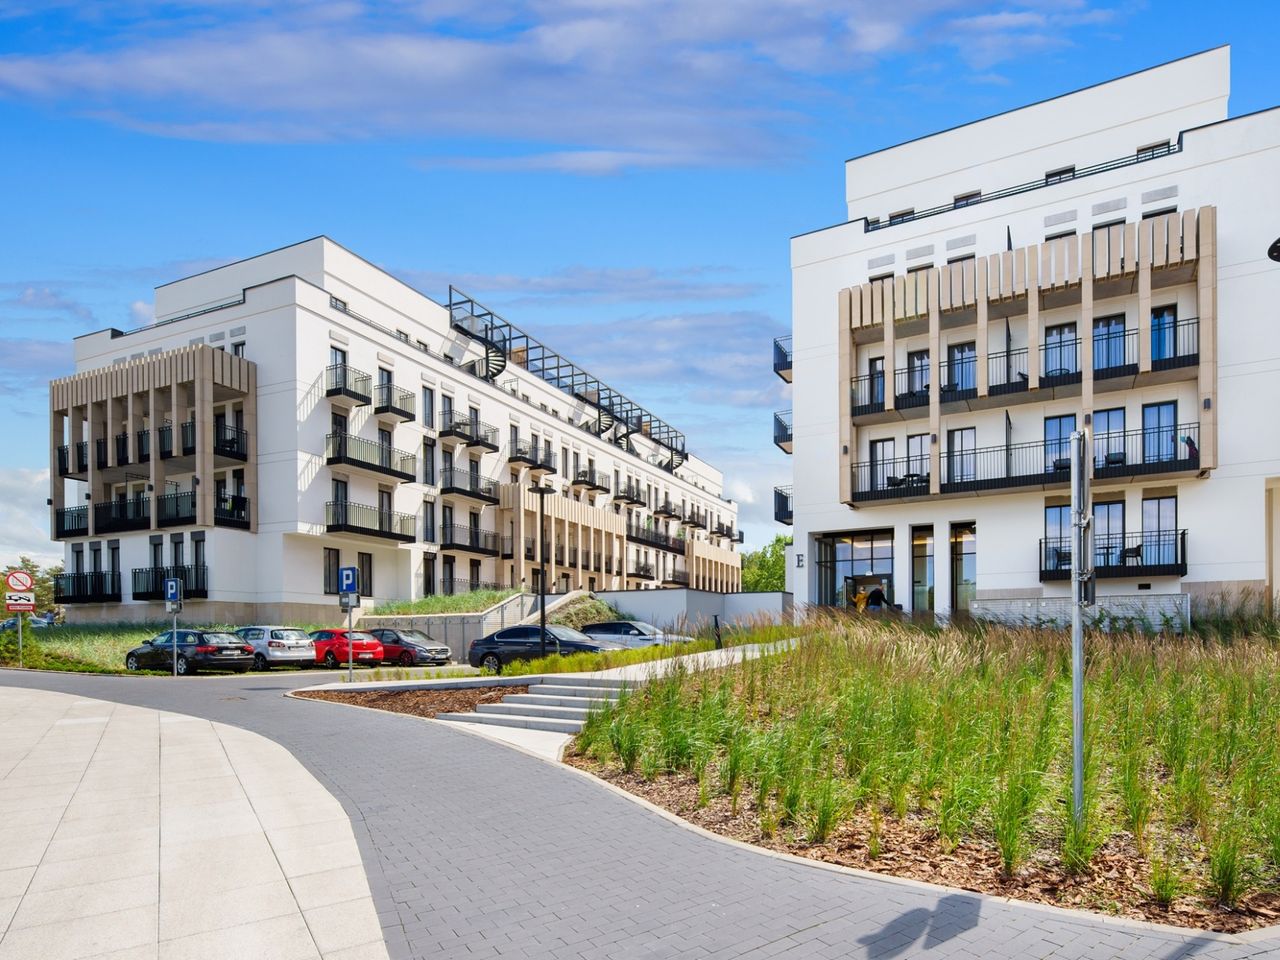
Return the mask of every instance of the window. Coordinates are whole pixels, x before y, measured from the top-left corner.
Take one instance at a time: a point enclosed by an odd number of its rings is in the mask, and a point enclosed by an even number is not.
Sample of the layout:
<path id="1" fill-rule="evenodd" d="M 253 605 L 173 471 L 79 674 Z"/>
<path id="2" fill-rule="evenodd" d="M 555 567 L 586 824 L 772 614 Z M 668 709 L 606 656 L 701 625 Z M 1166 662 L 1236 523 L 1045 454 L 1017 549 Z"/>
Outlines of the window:
<path id="1" fill-rule="evenodd" d="M 422 454 L 423 458 L 423 483 L 433 485 L 437 482 L 435 456 L 436 440 L 424 437 Z"/>
<path id="2" fill-rule="evenodd" d="M 1172 564 L 1177 562 L 1177 498 L 1170 496 L 1144 498 L 1142 505 L 1142 560 L 1144 565 Z"/>
<path id="3" fill-rule="evenodd" d="M 934 547 L 932 526 L 912 527 L 912 612 L 925 612 L 934 610 Z"/>
<path id="4" fill-rule="evenodd" d="M 512 424 L 509 429 L 509 452 L 512 456 L 517 452 L 519 445 L 519 429 L 518 425 Z"/>
<path id="5" fill-rule="evenodd" d="M 908 221 L 914 217 L 914 207 L 889 214 L 889 225 L 892 225 Z"/>
<path id="6" fill-rule="evenodd" d="M 408 332 L 401 330 L 397 329 L 395 334 L 397 338 L 405 342 L 409 342 L 410 338 Z"/>
<path id="7" fill-rule="evenodd" d="M 452 595 L 455 591 L 456 582 L 455 567 L 455 557 L 446 555 L 442 561 L 442 569 L 441 592 L 447 595 Z"/>
<path id="8" fill-rule="evenodd" d="M 573 468 L 572 477 L 577 477 L 580 472 L 580 455 L 578 451 L 574 451 L 572 457 Z"/>
<path id="9" fill-rule="evenodd" d="M 944 390 L 950 392 L 957 392 L 976 390 L 976 346 L 974 342 L 967 342 L 948 346 L 948 374 L 942 385 Z"/>
<path id="10" fill-rule="evenodd" d="M 1164 140 L 1158 142 L 1139 147 L 1136 152 L 1136 156 L 1138 160 L 1144 160 L 1153 158 L 1170 152 L 1170 140 Z"/>
<path id="11" fill-rule="evenodd" d="M 974 204 L 981 200 L 982 192 L 980 190 L 968 192 L 954 197 L 953 204 L 953 208 L 959 208 Z"/>
<path id="12" fill-rule="evenodd" d="M 451 425 L 453 418 L 453 398 L 446 394 L 442 394 L 440 399 L 441 405 L 441 416 L 442 424 L 446 429 Z"/>
<path id="13" fill-rule="evenodd" d="M 434 426 L 435 419 L 434 404 L 435 406 L 434 389 L 430 387 L 422 387 L 422 422 L 424 426 L 430 427 Z"/>
<path id="14" fill-rule="evenodd" d="M 976 255 L 972 253 L 952 257 L 947 260 L 947 264 L 950 265 L 959 264 L 967 262 L 972 262 L 976 261 Z"/>
<path id="15" fill-rule="evenodd" d="M 954 483 L 976 480 L 976 428 L 960 428 L 948 430 L 947 468 L 945 482 Z"/>
<path id="16" fill-rule="evenodd" d="M 347 355 L 346 351 L 335 346 L 330 346 L 330 365 L 345 365 L 347 362 Z"/>
<path id="17" fill-rule="evenodd" d="M 883 591 L 889 604 L 894 602 L 893 577 L 893 529 L 880 529 L 819 537 L 816 542 L 816 559 L 818 604 L 852 607 L 860 590 L 868 593 L 876 586 Z"/>
<path id="18" fill-rule="evenodd" d="M 1071 165 L 1046 172 L 1044 179 L 1045 185 L 1049 185 L 1069 180 L 1074 178 L 1076 170 L 1075 166 Z"/>
<path id="19" fill-rule="evenodd" d="M 1126 461 L 1125 436 L 1125 408 L 1112 408 L 1094 412 L 1093 417 L 1094 439 L 1094 458 L 1095 468 L 1111 466 L 1122 466 Z"/>
<path id="20" fill-rule="evenodd" d="M 163 555 L 163 543 L 162 538 L 158 537 L 150 543 L 151 565 L 152 568 L 163 568 L 164 564 Z M 77 555 L 82 557 L 82 554 Z"/>
<path id="21" fill-rule="evenodd" d="M 388 369 L 379 367 L 377 371 L 377 383 L 380 385 L 389 385 L 393 382 L 392 371 Z"/>
<path id="22" fill-rule="evenodd" d="M 1072 543 L 1070 505 L 1052 505 L 1045 507 L 1044 528 L 1045 548 L 1043 561 L 1045 570 L 1069 570 L 1071 566 L 1071 547 Z"/>
<path id="23" fill-rule="evenodd" d="M 357 559 L 358 583 L 358 593 L 364 597 L 370 597 L 374 595 L 373 569 L 373 558 L 371 553 L 360 552 Z"/>
<path id="24" fill-rule="evenodd" d="M 435 508 L 434 501 L 424 500 L 423 505 L 423 541 L 430 543 L 436 541 Z"/>
<path id="25" fill-rule="evenodd" d="M 930 473 L 929 435 L 925 434 L 907 436 L 907 459 L 906 470 L 908 474 L 913 474 L 920 477 L 927 477 Z"/>
<path id="26" fill-rule="evenodd" d="M 1066 376 L 1079 373 L 1078 356 L 1078 342 L 1076 338 L 1076 325 L 1072 323 L 1046 327 L 1045 332 L 1043 375 L 1047 377 Z"/>
<path id="27" fill-rule="evenodd" d="M 1151 355 L 1153 363 L 1172 359 L 1178 355 L 1176 332 L 1177 332 L 1177 304 L 1170 304 L 1151 308 Z"/>
<path id="28" fill-rule="evenodd" d="M 952 591 L 952 613 L 967 613 L 976 593 L 976 523 L 953 523 L 951 527 Z"/>
<path id="29" fill-rule="evenodd" d="M 915 265 L 910 267 L 906 270 L 906 274 L 909 276 L 916 273 L 932 269 L 933 265 L 932 262 L 928 262 Z"/>
<path id="30" fill-rule="evenodd" d="M 185 546 L 182 534 L 172 535 L 171 544 L 172 564 L 176 567 L 181 567 L 185 565 Z"/>
<path id="31" fill-rule="evenodd" d="M 425 555 L 423 562 L 423 594 L 426 596 L 434 595 L 436 591 L 435 564 L 435 558 L 430 555 Z"/>
<path id="32" fill-rule="evenodd" d="M 1093 337 L 1094 370 L 1110 370 L 1124 367 L 1128 361 L 1126 357 L 1125 315 L 1117 315 L 1095 319 Z"/>
<path id="33" fill-rule="evenodd" d="M 894 275 L 893 271 L 888 272 L 868 277 L 867 283 L 871 283 L 893 279 Z"/>
<path id="34" fill-rule="evenodd" d="M 120 550 L 118 542 L 110 542 L 108 545 L 108 567 L 109 571 L 115 574 L 120 573 Z"/>
<path id="35" fill-rule="evenodd" d="M 869 404 L 882 405 L 884 401 L 884 372 L 885 368 L 884 357 L 874 357 L 868 359 Z"/>
<path id="36" fill-rule="evenodd" d="M 193 535 L 193 541 L 194 563 L 196 567 L 203 567 L 206 565 L 205 542 L 201 534 L 201 539 L 195 539 L 195 535 Z"/>
<path id="37" fill-rule="evenodd" d="M 1070 448 L 1070 437 L 1076 426 L 1076 418 L 1074 414 L 1048 417 L 1044 421 L 1044 468 L 1046 472 L 1069 470 L 1071 453 Z"/>
<path id="38" fill-rule="evenodd" d="M 1053 234 L 1046 235 L 1045 240 L 1046 243 L 1075 236 L 1077 232 L 1073 229 L 1061 231 Z"/>
<path id="39" fill-rule="evenodd" d="M 1176 460 L 1178 446 L 1176 406 L 1175 401 L 1144 405 L 1142 410 L 1143 420 L 1143 463 L 1151 463 Z"/>
<path id="40" fill-rule="evenodd" d="M 1122 566 L 1124 562 L 1123 553 L 1125 545 L 1124 514 L 1125 510 L 1123 501 L 1095 502 L 1093 509 L 1092 535 L 1094 547 L 1094 567 Z"/>
<path id="41" fill-rule="evenodd" d="M 910 351 L 907 356 L 907 392 L 916 395 L 928 393 L 930 382 L 930 375 L 929 354 L 928 350 Z"/>
<path id="42" fill-rule="evenodd" d="M 232 342 L 232 355 L 239 357 L 245 357 L 245 349 L 246 345 L 244 341 Z"/>
<path id="43" fill-rule="evenodd" d="M 1177 206 L 1161 208 L 1142 213 L 1142 220 L 1149 220 L 1177 213 Z"/>
<path id="44" fill-rule="evenodd" d="M 324 593 L 329 596 L 338 594 L 339 581 L 340 553 L 338 549 L 325 547 L 323 554 L 323 571 Z"/>
<path id="45" fill-rule="evenodd" d="M 871 441 L 869 446 L 870 460 L 870 481 L 872 490 L 885 489 L 888 485 L 888 477 L 897 473 L 894 463 L 894 442 L 892 438 Z"/>

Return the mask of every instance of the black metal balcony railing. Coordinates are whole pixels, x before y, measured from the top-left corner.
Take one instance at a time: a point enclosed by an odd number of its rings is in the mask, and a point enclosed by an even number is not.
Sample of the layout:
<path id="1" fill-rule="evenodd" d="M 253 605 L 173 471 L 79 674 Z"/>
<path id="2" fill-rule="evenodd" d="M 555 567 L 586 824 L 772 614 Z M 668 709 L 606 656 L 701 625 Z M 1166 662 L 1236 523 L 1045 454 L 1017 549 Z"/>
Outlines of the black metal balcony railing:
<path id="1" fill-rule="evenodd" d="M 1170 428 L 1156 427 L 1126 431 L 1094 433 L 1093 438 L 1095 480 L 1199 469 L 1199 423 L 1189 423 Z"/>
<path id="2" fill-rule="evenodd" d="M 189 456 L 195 454 L 196 444 L 196 426 L 194 420 L 183 422 L 180 426 L 180 433 L 182 452 L 183 456 Z"/>
<path id="3" fill-rule="evenodd" d="M 196 518 L 195 494 L 190 491 L 164 494 L 157 497 L 158 521 L 159 526 L 170 526 L 194 523 Z"/>
<path id="4" fill-rule="evenodd" d="M 1095 379 L 1104 379 L 1113 377 L 1132 376 L 1137 373 L 1139 360 L 1139 344 L 1137 329 L 1124 329 L 1102 334 L 1095 333 L 1093 340 L 1093 367 Z"/>
<path id="5" fill-rule="evenodd" d="M 1173 320 L 1153 320 L 1151 331 L 1151 354 L 1153 370 L 1162 370 L 1194 365 L 1199 362 L 1199 334 L 1198 317 Z"/>
<path id="6" fill-rule="evenodd" d="M 101 470 L 106 468 L 108 464 L 107 449 L 107 439 L 100 438 L 94 441 L 95 451 L 95 461 L 97 469 Z"/>
<path id="7" fill-rule="evenodd" d="M 791 485 L 774 487 L 774 513 L 775 521 L 780 523 L 789 524 L 793 523 L 793 495 Z"/>
<path id="8" fill-rule="evenodd" d="M 613 501 L 618 502 L 623 502 L 635 505 L 642 505 L 645 501 L 645 491 L 637 482 L 630 480 L 625 480 L 613 493 Z"/>
<path id="9" fill-rule="evenodd" d="M 375 415 L 394 415 L 405 421 L 411 421 L 415 419 L 416 413 L 415 395 L 409 390 L 399 387 L 392 383 L 383 383 L 375 384 L 373 391 L 373 402 Z"/>
<path id="10" fill-rule="evenodd" d="M 1187 572 L 1186 529 L 1093 536 L 1093 568 L 1099 578 L 1149 577 L 1158 576 L 1185 576 Z M 1045 538 L 1040 541 L 1040 580 L 1070 580 L 1073 546 L 1070 538 Z"/>
<path id="11" fill-rule="evenodd" d="M 55 538 L 58 539 L 67 537 L 84 536 L 88 534 L 88 506 L 83 506 L 57 508 L 55 512 Z"/>
<path id="12" fill-rule="evenodd" d="M 708 517 L 705 511 L 700 511 L 694 508 L 689 508 L 681 519 L 682 525 L 688 527 L 696 529 L 705 529 L 708 522 Z"/>
<path id="13" fill-rule="evenodd" d="M 461 439 L 466 445 L 474 445 L 497 451 L 497 428 L 473 419 L 466 415 L 446 410 L 441 412 L 441 420 L 440 437 L 445 438 L 453 437 Z"/>
<path id="14" fill-rule="evenodd" d="M 629 577 L 637 579 L 652 580 L 656 578 L 655 570 L 652 564 L 646 563 L 638 563 L 632 562 L 629 573 Z"/>
<path id="15" fill-rule="evenodd" d="M 941 488 L 942 493 L 973 492 L 1011 487 L 1066 483 L 1070 475 L 1070 458 L 1069 441 L 1065 440 L 1046 442 L 1040 441 L 966 450 L 948 450 L 941 453 Z"/>
<path id="16" fill-rule="evenodd" d="M 1081 381 L 1080 350 L 1080 342 L 1078 338 L 1058 339 L 1040 345 L 1040 384 L 1042 388 L 1068 385 L 1077 383 Z"/>
<path id="17" fill-rule="evenodd" d="M 72 472 L 70 468 L 69 446 L 64 444 L 57 447 L 57 468 L 59 476 L 69 476 Z"/>
<path id="18" fill-rule="evenodd" d="M 404 542 L 413 542 L 416 538 L 417 516 L 348 501 L 331 501 L 326 504 L 326 524 L 328 532 L 345 532 L 379 537 Z"/>
<path id="19" fill-rule="evenodd" d="M 481 529 L 462 524 L 441 525 L 440 545 L 442 549 L 457 549 L 492 555 L 497 555 L 499 546 L 499 538 L 496 532 Z"/>
<path id="20" fill-rule="evenodd" d="M 930 484 L 930 467 L 928 457 L 905 457 L 868 462 L 852 463 L 852 495 L 855 500 L 893 499 L 897 498 L 928 495 Z"/>
<path id="21" fill-rule="evenodd" d="M 928 406 L 930 390 L 930 368 L 927 362 L 896 370 L 894 376 L 894 400 L 895 408 L 900 410 Z"/>
<path id="22" fill-rule="evenodd" d="M 645 544 L 676 552 L 684 553 L 686 540 L 641 525 L 628 523 L 626 535 L 628 540 Z"/>
<path id="23" fill-rule="evenodd" d="M 116 459 L 116 465 L 123 466 L 130 464 L 129 449 L 129 435 L 127 431 L 114 436 Z"/>
<path id="24" fill-rule="evenodd" d="M 138 459 L 138 463 L 148 463 L 150 460 L 150 431 L 147 429 L 137 430 L 136 437 L 136 443 Z"/>
<path id="25" fill-rule="evenodd" d="M 214 434 L 214 452 L 218 456 L 244 461 L 248 459 L 248 432 L 243 429 L 232 424 L 220 423 L 215 423 Z"/>
<path id="26" fill-rule="evenodd" d="M 248 529 L 250 525 L 250 505 L 247 497 L 240 495 L 223 495 L 215 497 L 214 505 L 214 525 L 243 529 Z"/>
<path id="27" fill-rule="evenodd" d="M 563 544 L 557 544 L 553 549 L 552 553 L 554 558 L 554 562 L 558 565 L 565 565 L 565 548 Z"/>
<path id="28" fill-rule="evenodd" d="M 773 368 L 775 373 L 789 380 L 789 376 L 783 376 L 784 374 L 789 375 L 792 369 L 792 336 L 787 336 L 774 339 L 773 344 Z"/>
<path id="29" fill-rule="evenodd" d="M 183 599 L 204 599 L 208 597 L 208 571 L 206 565 L 178 565 L 180 566 L 133 568 L 132 573 L 132 596 L 134 600 L 162 600 L 164 596 L 164 583 L 166 579 L 179 579 L 183 583 Z"/>
<path id="30" fill-rule="evenodd" d="M 150 498 L 143 496 L 119 500 L 115 500 L 94 505 L 94 535 L 149 528 L 150 524 Z"/>
<path id="31" fill-rule="evenodd" d="M 120 573 L 112 571 L 102 571 L 83 573 L 66 573 L 58 575 L 54 578 L 54 603 L 59 604 L 89 603 L 96 602 L 119 602 L 121 598 Z"/>
<path id="32" fill-rule="evenodd" d="M 497 482 L 465 469 L 453 468 L 441 471 L 440 483 L 442 496 L 450 494 L 464 496 L 496 504 L 499 499 Z"/>
<path id="33" fill-rule="evenodd" d="M 498 591 L 507 589 L 505 585 L 498 582 L 457 578 L 450 578 L 441 580 L 441 592 L 446 595 L 450 595 L 481 591 Z"/>
<path id="34" fill-rule="evenodd" d="M 851 383 L 850 406 L 851 416 L 856 417 L 882 412 L 884 408 L 884 394 L 885 386 L 883 373 L 873 373 L 852 378 Z M 775 443 L 779 443 L 779 415 L 775 413 L 774 429 Z M 786 439 L 790 440 L 791 432 L 789 419 L 786 425 Z"/>
<path id="35" fill-rule="evenodd" d="M 416 455 L 367 439 L 344 433 L 332 433 L 326 436 L 326 464 L 342 464 L 360 467 L 407 482 L 412 482 L 416 479 L 417 463 Z"/>
<path id="36" fill-rule="evenodd" d="M 792 412 L 788 410 L 773 413 L 773 431 L 774 443 L 785 450 L 784 444 L 792 444 Z"/>
<path id="37" fill-rule="evenodd" d="M 574 476 L 571 485 L 575 487 L 587 487 L 607 494 L 611 488 L 611 481 L 605 474 L 594 469 L 585 469 L 577 472 Z"/>
<path id="38" fill-rule="evenodd" d="M 613 574 L 615 565 L 612 554 L 606 554 L 604 558 L 604 572 L 607 574 Z M 621 565 L 619 562 L 619 568 Z"/>
<path id="39" fill-rule="evenodd" d="M 662 501 L 654 507 L 653 512 L 656 517 L 667 519 L 679 519 L 680 515 L 680 510 L 670 499 Z"/>
<path id="40" fill-rule="evenodd" d="M 534 560 L 536 556 L 536 546 L 535 541 L 531 538 L 526 538 L 524 541 L 524 556 L 526 560 Z"/>
<path id="41" fill-rule="evenodd" d="M 992 396 L 1020 392 L 1028 390 L 1028 350 L 1024 348 L 993 353 L 988 356 L 988 394 Z"/>
<path id="42" fill-rule="evenodd" d="M 967 355 L 939 361 L 940 400 L 944 403 L 962 401 L 974 398 L 977 394 L 977 384 L 976 379 L 977 361 L 975 355 Z"/>
<path id="43" fill-rule="evenodd" d="M 683 569 L 672 569 L 667 571 L 663 578 L 663 583 L 668 584 L 682 586 L 688 586 L 690 582 L 690 576 L 688 571 Z"/>
<path id="44" fill-rule="evenodd" d="M 358 405 L 369 404 L 372 399 L 372 379 L 370 375 L 347 364 L 335 364 L 326 367 L 325 384 L 327 397 L 343 397 L 356 401 Z"/>
<path id="45" fill-rule="evenodd" d="M 171 424 L 164 424 L 157 429 L 157 443 L 159 455 L 161 459 L 167 459 L 173 457 L 173 430 Z"/>
<path id="46" fill-rule="evenodd" d="M 508 456 L 508 462 L 526 464 L 535 470 L 551 472 L 555 472 L 557 461 L 555 452 L 528 440 L 517 439 L 510 450 Z"/>

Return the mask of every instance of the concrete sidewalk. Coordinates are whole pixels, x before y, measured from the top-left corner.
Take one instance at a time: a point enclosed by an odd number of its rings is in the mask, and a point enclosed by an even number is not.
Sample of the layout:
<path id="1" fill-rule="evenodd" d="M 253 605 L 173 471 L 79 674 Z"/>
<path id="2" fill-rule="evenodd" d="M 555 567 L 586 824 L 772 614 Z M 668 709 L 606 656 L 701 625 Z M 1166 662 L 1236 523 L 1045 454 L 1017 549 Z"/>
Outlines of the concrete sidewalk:
<path id="1" fill-rule="evenodd" d="M 350 822 L 339 803 L 282 747 L 255 734 L 198 718 L 50 692 L 7 688 L 0 696 L 0 800 L 6 840 L 0 847 L 0 960 L 143 960 L 268 960 L 385 960 L 387 954 Z"/>

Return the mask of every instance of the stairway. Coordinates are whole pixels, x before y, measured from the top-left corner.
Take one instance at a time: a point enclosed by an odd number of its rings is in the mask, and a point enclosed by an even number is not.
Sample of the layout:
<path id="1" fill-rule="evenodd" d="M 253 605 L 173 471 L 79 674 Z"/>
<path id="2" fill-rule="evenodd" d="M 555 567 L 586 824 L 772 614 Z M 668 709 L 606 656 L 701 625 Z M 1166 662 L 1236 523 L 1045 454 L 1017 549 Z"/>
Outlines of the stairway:
<path id="1" fill-rule="evenodd" d="M 487 724 L 573 734 L 580 731 L 589 711 L 608 702 L 617 701 L 625 681 L 586 676 L 557 676 L 530 685 L 528 693 L 507 695 L 500 703 L 478 704 L 476 712 L 438 714 L 435 719 L 451 722 Z"/>

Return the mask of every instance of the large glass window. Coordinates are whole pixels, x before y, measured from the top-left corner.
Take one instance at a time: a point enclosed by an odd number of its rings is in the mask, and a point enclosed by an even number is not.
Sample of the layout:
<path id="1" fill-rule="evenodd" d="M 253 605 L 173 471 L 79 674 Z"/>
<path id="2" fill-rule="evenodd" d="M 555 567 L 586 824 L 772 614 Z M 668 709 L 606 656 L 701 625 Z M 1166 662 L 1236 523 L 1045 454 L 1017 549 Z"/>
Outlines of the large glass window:
<path id="1" fill-rule="evenodd" d="M 422 387 L 422 423 L 426 426 L 430 427 L 434 426 L 435 419 L 434 404 L 434 389 L 430 387 Z"/>
<path id="2" fill-rule="evenodd" d="M 435 560 L 434 556 L 425 554 L 423 562 L 423 594 L 427 596 L 434 595 L 436 591 Z"/>
<path id="3" fill-rule="evenodd" d="M 1071 542 L 1070 507 L 1066 505 L 1051 505 L 1045 507 L 1044 528 L 1045 545 L 1044 560 L 1046 570 L 1071 569 Z"/>
<path id="4" fill-rule="evenodd" d="M 1070 437 L 1076 426 L 1076 418 L 1074 414 L 1044 418 L 1044 448 L 1046 473 L 1070 468 Z"/>
<path id="5" fill-rule="evenodd" d="M 324 548 L 323 561 L 323 571 L 324 593 L 328 595 L 336 595 L 339 591 L 339 580 L 340 554 L 338 549 L 332 548 Z"/>
<path id="6" fill-rule="evenodd" d="M 912 612 L 931 612 L 934 608 L 934 539 L 932 526 L 912 527 Z"/>
<path id="7" fill-rule="evenodd" d="M 1176 326 L 1177 322 L 1177 306 L 1172 304 L 1151 308 L 1151 355 L 1153 361 L 1169 360 L 1177 356 Z"/>
<path id="8" fill-rule="evenodd" d="M 909 352 L 907 358 L 908 381 L 907 386 L 908 392 L 915 394 L 922 393 L 927 394 L 930 386 L 930 375 L 929 354 L 927 350 Z"/>
<path id="9" fill-rule="evenodd" d="M 1125 408 L 1113 408 L 1097 411 L 1093 415 L 1094 439 L 1094 458 L 1096 467 L 1124 465 L 1125 461 Z"/>
<path id="10" fill-rule="evenodd" d="M 918 434 L 907 437 L 907 459 L 906 472 L 921 477 L 927 477 L 930 473 L 930 461 L 929 438 L 928 434 Z"/>
<path id="11" fill-rule="evenodd" d="M 1093 524 L 1092 535 L 1094 547 L 1094 567 L 1119 566 L 1123 564 L 1123 552 L 1125 548 L 1125 512 L 1123 500 L 1109 502 L 1095 502 L 1093 509 Z"/>
<path id="12" fill-rule="evenodd" d="M 1142 553 L 1143 563 L 1149 565 L 1176 563 L 1177 513 L 1177 501 L 1175 496 L 1144 498 L 1142 505 Z"/>
<path id="13" fill-rule="evenodd" d="M 887 477 L 895 472 L 893 463 L 895 452 L 894 440 L 890 438 L 871 441 L 869 445 L 870 457 L 871 489 L 876 490 L 887 488 Z"/>
<path id="14" fill-rule="evenodd" d="M 887 603 L 894 603 L 893 582 L 893 529 L 883 529 L 820 537 L 817 542 L 818 603 L 825 605 L 851 607 L 856 605 L 859 590 L 868 595 L 877 587 L 884 593 Z"/>
<path id="15" fill-rule="evenodd" d="M 1050 326 L 1045 329 L 1045 342 L 1043 375 L 1049 377 L 1068 375 L 1079 372 L 1076 332 L 1076 325 L 1072 323 Z"/>
<path id="16" fill-rule="evenodd" d="M 1125 315 L 1098 318 L 1094 320 L 1093 347 L 1093 365 L 1095 370 L 1106 370 L 1126 366 L 1125 347 Z"/>
<path id="17" fill-rule="evenodd" d="M 868 402 L 872 404 L 884 404 L 884 376 L 885 366 L 883 357 L 873 357 L 868 360 L 869 386 L 869 395 Z"/>
<path id="18" fill-rule="evenodd" d="M 1177 422 L 1175 401 L 1162 403 L 1143 405 L 1143 462 L 1148 463 L 1168 461 L 1176 459 L 1178 439 L 1176 432 Z"/>
<path id="19" fill-rule="evenodd" d="M 976 480 L 976 428 L 961 428 L 948 430 L 947 468 L 946 481 L 950 483 Z"/>
<path id="20" fill-rule="evenodd" d="M 974 342 L 953 344 L 948 347 L 948 376 L 943 386 L 947 391 L 960 391 L 976 389 L 976 346 Z"/>
<path id="21" fill-rule="evenodd" d="M 371 553 L 359 552 L 357 565 L 358 575 L 358 593 L 363 597 L 371 597 L 374 593 L 373 570 L 373 559 Z"/>
<path id="22" fill-rule="evenodd" d="M 976 557 L 977 553 L 976 536 L 976 523 L 956 523 L 951 525 L 951 534 L 952 614 L 961 614 L 968 613 L 976 593 Z"/>

